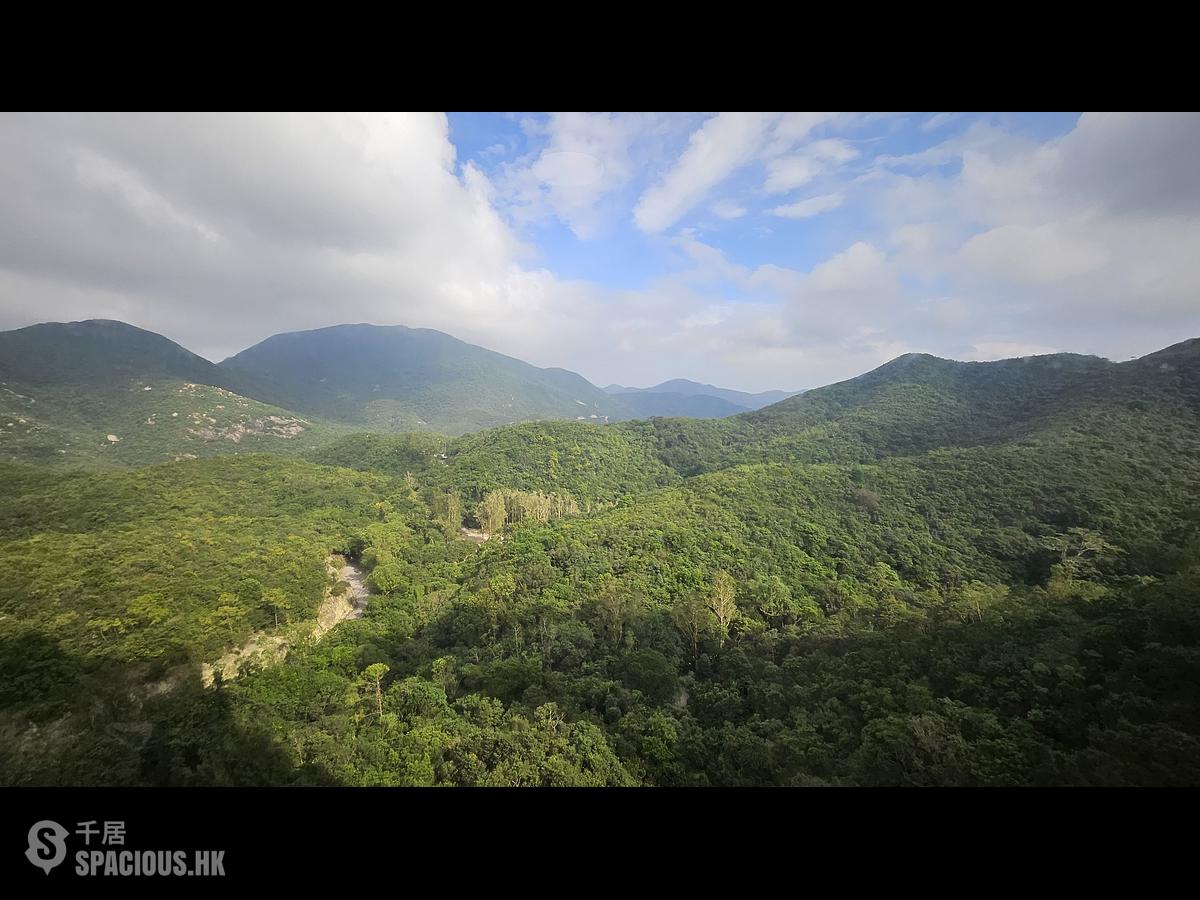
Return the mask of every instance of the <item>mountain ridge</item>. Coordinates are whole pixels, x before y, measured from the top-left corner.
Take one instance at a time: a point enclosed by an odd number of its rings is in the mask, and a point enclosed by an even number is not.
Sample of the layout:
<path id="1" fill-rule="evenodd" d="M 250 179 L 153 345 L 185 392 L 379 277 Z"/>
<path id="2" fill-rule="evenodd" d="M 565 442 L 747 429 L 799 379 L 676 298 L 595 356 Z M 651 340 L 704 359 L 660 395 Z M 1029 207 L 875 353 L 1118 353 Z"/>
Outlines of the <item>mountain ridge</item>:
<path id="1" fill-rule="evenodd" d="M 0 458 L 143 461 L 255 448 L 290 453 L 314 440 L 355 431 L 467 433 L 524 421 L 557 420 L 598 424 L 651 419 L 662 436 L 678 432 L 674 419 L 700 419 L 686 430 L 685 444 L 714 441 L 735 457 L 766 434 L 782 445 L 803 444 L 816 460 L 818 443 L 830 453 L 865 456 L 871 446 L 910 451 L 1007 439 L 1054 420 L 1077 422 L 1101 414 L 1105 403 L 1200 406 L 1200 338 L 1187 339 L 1132 360 L 1117 362 L 1086 354 L 1062 353 L 967 363 L 921 353 L 904 354 L 854 378 L 806 391 L 751 411 L 701 391 L 713 386 L 679 379 L 657 386 L 681 386 L 692 394 L 635 389 L 617 395 L 564 368 L 539 368 L 434 330 L 358 323 L 274 335 L 216 365 L 159 334 L 117 320 L 40 323 L 0 334 Z M 300 442 L 274 439 L 298 424 L 306 437 Z M 189 384 L 210 387 L 201 398 Z M 664 452 L 684 453 L 682 443 Z"/>
<path id="2" fill-rule="evenodd" d="M 269 402 L 335 421 L 401 430 L 430 429 L 458 433 L 535 418 L 615 418 L 626 410 L 581 376 L 562 368 L 544 369 L 431 329 L 355 324 L 276 334 L 220 362 L 219 367 L 257 381 Z"/>
<path id="3" fill-rule="evenodd" d="M 748 411 L 753 411 L 803 392 L 797 391 L 771 390 L 754 393 L 725 388 L 681 378 L 675 378 L 647 388 L 636 388 L 615 384 L 611 384 L 602 389 L 607 393 L 625 397 L 632 395 L 655 395 L 708 396 L 717 398 Z"/>

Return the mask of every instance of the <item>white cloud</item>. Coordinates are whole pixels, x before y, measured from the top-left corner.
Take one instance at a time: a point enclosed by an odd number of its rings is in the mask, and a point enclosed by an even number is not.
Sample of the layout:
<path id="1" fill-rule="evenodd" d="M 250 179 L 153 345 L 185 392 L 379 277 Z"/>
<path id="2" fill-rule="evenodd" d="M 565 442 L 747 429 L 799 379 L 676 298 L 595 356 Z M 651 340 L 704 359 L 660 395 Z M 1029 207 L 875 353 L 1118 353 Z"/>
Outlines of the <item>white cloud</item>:
<path id="1" fill-rule="evenodd" d="M 667 230 L 704 199 L 714 188 L 751 163 L 764 162 L 768 165 L 768 192 L 780 193 L 806 183 L 819 173 L 826 172 L 858 155 L 858 151 L 840 139 L 811 140 L 799 155 L 779 158 L 809 138 L 814 129 L 835 119 L 834 113 L 722 113 L 708 119 L 691 134 L 688 145 L 661 179 L 643 192 L 633 211 L 634 222 L 641 231 L 652 234 Z M 744 207 L 725 201 L 728 205 L 720 208 L 744 214 Z"/>
<path id="2" fill-rule="evenodd" d="M 581 238 L 593 238 L 600 230 L 609 214 L 601 205 L 605 198 L 627 185 L 634 174 L 636 145 L 661 124 L 660 117 L 640 114 L 563 113 L 551 115 L 543 126 L 528 125 L 527 130 L 549 139 L 540 151 L 530 157 L 514 161 L 503 167 L 499 176 L 500 191 L 504 207 L 518 222 L 535 221 L 554 215 L 565 223 Z"/>
<path id="3" fill-rule="evenodd" d="M 789 151 L 798 143 L 807 138 L 813 131 L 837 118 L 838 114 L 829 112 L 791 112 L 780 115 L 776 121 L 769 140 L 764 150 L 764 156 L 770 158 Z"/>
<path id="4" fill-rule="evenodd" d="M 804 185 L 821 175 L 829 173 L 838 167 L 858 157 L 860 152 L 846 141 L 837 139 L 827 139 L 810 142 L 795 154 L 770 160 L 767 167 L 767 178 L 762 189 L 769 194 L 779 194 L 788 192 Z"/>
<path id="5" fill-rule="evenodd" d="M 1110 258 L 1105 248 L 1101 246 L 1076 230 L 1058 223 L 1049 223 L 1041 226 L 1005 225 L 973 237 L 962 247 L 962 255 L 970 264 L 985 270 L 993 278 L 1025 284 L 1040 285 L 1053 285 L 1078 276 L 1094 272 L 1105 266 Z"/>
<path id="6" fill-rule="evenodd" d="M 525 250 L 492 208 L 489 181 L 471 165 L 457 178 L 445 118 L 440 116 L 8 116 L 4 123 L 0 191 L 7 199 L 0 213 L 0 268 L 21 291 L 20 303 L 6 297 L 0 313 L 5 327 L 26 324 L 31 306 L 39 319 L 86 315 L 84 297 L 93 295 L 99 309 L 112 309 L 118 297 L 128 320 L 181 340 L 195 351 L 219 358 L 281 329 L 314 327 L 348 321 L 379 321 L 438 327 L 475 338 L 507 331 L 543 276 L 518 267 Z M 485 319 L 472 318 L 466 298 L 490 297 Z M 537 336 L 541 315 L 524 324 Z"/>
<path id="7" fill-rule="evenodd" d="M 835 139 L 825 139 L 812 142 L 806 146 L 805 151 L 810 157 L 835 165 L 842 165 L 859 157 L 860 151 L 845 140 Z"/>
<path id="8" fill-rule="evenodd" d="M 887 231 L 897 267 L 912 281 L 954 291 L 971 314 L 963 319 L 981 332 L 962 334 L 967 325 L 938 327 L 948 346 L 959 346 L 968 354 L 981 333 L 993 333 L 985 342 L 1060 348 L 1118 358 L 1149 351 L 1200 332 L 1200 208 L 1193 149 L 1200 140 L 1200 116 L 1193 114 L 1085 114 L 1064 136 L 1043 142 L 978 121 L 958 135 L 923 152 L 905 157 L 876 157 L 876 168 L 861 186 L 865 205 Z"/>
<path id="9" fill-rule="evenodd" d="M 944 126 L 958 117 L 957 113 L 946 113 L 945 112 L 935 114 L 924 120 L 919 128 L 923 132 L 930 132 L 938 129 Z"/>
<path id="10" fill-rule="evenodd" d="M 712 208 L 713 213 L 719 217 L 727 220 L 739 218 L 747 214 L 747 209 L 738 204 L 728 200 L 723 200 L 714 204 Z"/>
<path id="11" fill-rule="evenodd" d="M 708 192 L 737 169 L 754 159 L 775 117 L 760 113 L 721 113 L 709 119 L 691 135 L 687 148 L 659 183 L 651 187 L 642 195 L 633 211 L 635 224 L 644 232 L 657 233 L 671 226 L 683 215 L 704 199 Z"/>
<path id="12" fill-rule="evenodd" d="M 80 183 L 87 188 L 109 194 L 116 202 L 135 214 L 149 227 L 193 232 L 208 241 L 221 241 L 221 236 L 203 222 L 182 212 L 141 180 L 136 173 L 84 148 L 74 150 L 76 174 Z"/>
<path id="13" fill-rule="evenodd" d="M 831 194 L 813 197 L 802 201 L 773 208 L 771 214 L 778 217 L 795 219 L 811 217 L 837 208 L 842 205 L 845 197 L 841 194 Z"/>
<path id="14" fill-rule="evenodd" d="M 869 243 L 858 242 L 814 268 L 808 276 L 811 287 L 817 291 L 827 294 L 885 290 L 892 286 L 887 259 L 883 253 Z"/>
<path id="15" fill-rule="evenodd" d="M 777 158 L 768 164 L 768 173 L 764 188 L 767 193 L 775 194 L 787 192 L 807 184 L 821 172 L 820 162 L 806 155 Z"/>
<path id="16" fill-rule="evenodd" d="M 530 254 L 497 211 L 502 192 L 470 162 L 459 169 L 442 116 L 8 116 L 0 126 L 0 329 L 34 322 L 111 316 L 164 334 L 215 360 L 275 333 L 356 321 L 431 327 L 538 364 L 565 366 L 602 382 L 616 380 L 651 384 L 683 373 L 759 390 L 777 384 L 770 371 L 745 372 L 727 359 L 739 328 L 770 313 L 770 304 L 713 301 L 711 285 L 746 283 L 748 271 L 692 239 L 680 239 L 684 269 L 637 290 L 611 290 L 530 266 Z M 567 165 L 541 170 L 557 191 L 579 186 L 588 169 Z M 78 167 L 82 147 L 89 162 Z"/>

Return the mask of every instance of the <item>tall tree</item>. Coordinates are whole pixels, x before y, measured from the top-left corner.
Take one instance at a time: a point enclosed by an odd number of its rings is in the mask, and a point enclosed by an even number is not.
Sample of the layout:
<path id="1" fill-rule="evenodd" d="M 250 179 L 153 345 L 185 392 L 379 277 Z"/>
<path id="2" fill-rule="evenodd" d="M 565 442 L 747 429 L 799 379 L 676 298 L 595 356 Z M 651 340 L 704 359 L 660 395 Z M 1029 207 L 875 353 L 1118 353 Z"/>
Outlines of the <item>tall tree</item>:
<path id="1" fill-rule="evenodd" d="M 487 493 L 477 508 L 476 515 L 484 532 L 490 534 L 498 532 L 503 528 L 507 515 L 505 500 L 503 492 L 498 490 L 494 490 Z"/>
<path id="2" fill-rule="evenodd" d="M 719 570 L 714 577 L 713 586 L 708 599 L 708 607 L 717 623 L 718 644 L 722 646 L 729 633 L 729 627 L 737 615 L 736 596 L 736 585 L 731 575 L 723 570 Z"/>
<path id="3" fill-rule="evenodd" d="M 279 625 L 280 614 L 283 613 L 285 622 L 287 621 L 287 614 L 291 611 L 292 605 L 286 592 L 278 588 L 269 588 L 262 593 L 262 605 L 273 615 L 276 629 Z"/>
<path id="4" fill-rule="evenodd" d="M 368 666 L 363 672 L 363 677 L 368 688 L 373 688 L 377 705 L 377 712 L 381 721 L 383 716 L 381 683 L 384 676 L 390 671 L 390 667 L 382 663 L 378 663 Z"/>
<path id="5" fill-rule="evenodd" d="M 706 601 L 695 595 L 689 595 L 675 602 L 671 613 L 673 621 L 691 644 L 693 652 L 693 669 L 698 665 L 700 639 L 713 628 L 713 615 Z"/>
<path id="6" fill-rule="evenodd" d="M 1047 548 L 1060 554 L 1060 570 L 1065 578 L 1069 582 L 1095 574 L 1097 561 L 1123 552 L 1120 548 L 1108 542 L 1097 532 L 1082 528 L 1071 528 L 1067 533 L 1052 535 L 1044 540 L 1043 545 Z"/>

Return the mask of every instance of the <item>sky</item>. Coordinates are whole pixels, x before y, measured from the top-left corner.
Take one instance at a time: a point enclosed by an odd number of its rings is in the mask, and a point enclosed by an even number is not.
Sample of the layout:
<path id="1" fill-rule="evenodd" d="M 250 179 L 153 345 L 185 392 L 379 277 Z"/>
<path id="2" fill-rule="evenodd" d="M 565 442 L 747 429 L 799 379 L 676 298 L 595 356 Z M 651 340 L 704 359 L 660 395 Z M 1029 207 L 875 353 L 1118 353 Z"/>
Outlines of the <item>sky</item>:
<path id="1" fill-rule="evenodd" d="M 46 321 L 113 318 L 160 333 L 216 362 L 275 333 L 357 321 L 433 328 L 538 365 L 568 368 L 596 383 L 647 386 L 679 376 L 744 390 L 805 389 L 855 376 L 908 351 L 973 361 L 1063 351 L 1127 359 L 1200 334 L 1200 114 L 723 113 L 177 114 L 22 114 L 0 113 L 0 330 Z"/>

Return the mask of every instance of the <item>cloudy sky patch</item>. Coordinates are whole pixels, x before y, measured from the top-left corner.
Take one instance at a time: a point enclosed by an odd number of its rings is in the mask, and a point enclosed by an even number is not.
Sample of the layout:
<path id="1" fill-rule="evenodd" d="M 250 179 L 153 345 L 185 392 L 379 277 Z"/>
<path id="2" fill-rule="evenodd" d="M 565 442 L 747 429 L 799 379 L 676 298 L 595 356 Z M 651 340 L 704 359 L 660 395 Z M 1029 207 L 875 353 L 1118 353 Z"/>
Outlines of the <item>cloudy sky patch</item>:
<path id="1" fill-rule="evenodd" d="M 39 115 L 0 115 L 0 328 L 94 317 L 116 318 L 159 332 L 216 361 L 276 332 L 359 321 L 431 327 L 541 365 L 570 367 L 596 382 L 644 385 L 679 376 L 750 390 L 809 387 L 849 377 L 909 350 L 973 360 L 1067 349 L 1122 359 L 1200 334 L 1200 185 L 1195 162 L 1200 116 L 1192 114 L 573 114 L 500 115 Z"/>

